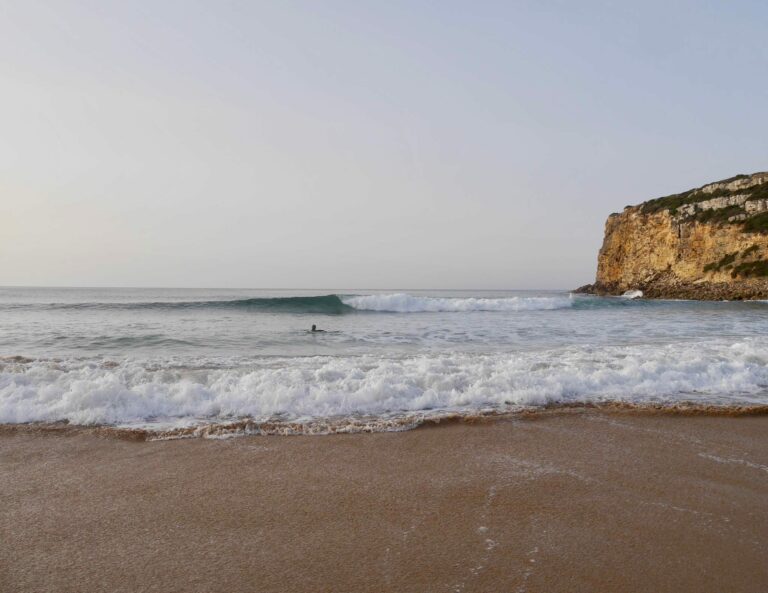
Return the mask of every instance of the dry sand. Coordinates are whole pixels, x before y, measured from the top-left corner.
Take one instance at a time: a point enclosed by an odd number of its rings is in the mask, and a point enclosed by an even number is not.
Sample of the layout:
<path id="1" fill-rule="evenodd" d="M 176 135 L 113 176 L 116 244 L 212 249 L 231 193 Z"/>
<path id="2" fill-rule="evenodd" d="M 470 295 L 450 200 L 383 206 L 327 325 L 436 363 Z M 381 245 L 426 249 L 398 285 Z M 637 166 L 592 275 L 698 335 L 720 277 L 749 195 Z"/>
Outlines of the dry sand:
<path id="1" fill-rule="evenodd" d="M 768 592 L 768 417 L 680 417 L 609 414 L 591 411 L 476 425 L 454 424 L 406 432 L 315 437 L 257 437 L 141 442 L 104 438 L 90 432 L 41 433 L 7 428 L 0 430 L 0 589 L 4 592 L 354 592 L 742 592 Z"/>

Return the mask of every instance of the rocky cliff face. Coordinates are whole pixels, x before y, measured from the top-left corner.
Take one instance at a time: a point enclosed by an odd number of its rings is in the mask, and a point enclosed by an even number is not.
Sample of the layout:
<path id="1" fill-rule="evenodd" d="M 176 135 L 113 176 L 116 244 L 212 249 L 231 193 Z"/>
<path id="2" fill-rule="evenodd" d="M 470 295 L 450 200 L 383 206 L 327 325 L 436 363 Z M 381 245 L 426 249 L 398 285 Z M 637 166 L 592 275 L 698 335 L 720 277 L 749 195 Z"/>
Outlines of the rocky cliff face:
<path id="1" fill-rule="evenodd" d="M 578 290 L 600 294 L 621 294 L 628 290 L 640 289 L 649 297 L 715 299 L 737 299 L 768 298 L 768 173 L 758 173 L 751 175 L 742 175 L 695 189 L 628 207 L 621 214 L 612 214 L 606 222 L 604 243 L 599 253 L 596 283 Z"/>

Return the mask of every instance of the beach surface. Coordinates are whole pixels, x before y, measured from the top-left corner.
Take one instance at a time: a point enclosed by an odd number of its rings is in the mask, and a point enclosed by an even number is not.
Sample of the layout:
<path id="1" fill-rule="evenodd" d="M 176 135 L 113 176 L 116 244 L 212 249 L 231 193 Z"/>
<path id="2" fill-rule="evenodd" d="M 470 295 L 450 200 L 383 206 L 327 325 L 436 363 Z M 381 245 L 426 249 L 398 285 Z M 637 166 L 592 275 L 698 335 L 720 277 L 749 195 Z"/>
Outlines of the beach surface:
<path id="1" fill-rule="evenodd" d="M 452 423 L 405 432 L 309 437 L 252 436 L 220 440 L 202 439 L 138 442 L 78 429 L 52 431 L 6 426 L 0 428 L 0 591 L 31 592 L 396 592 L 765 592 L 768 583 L 768 417 L 690 417 L 582 411 L 567 411 L 538 417 L 473 424 Z"/>

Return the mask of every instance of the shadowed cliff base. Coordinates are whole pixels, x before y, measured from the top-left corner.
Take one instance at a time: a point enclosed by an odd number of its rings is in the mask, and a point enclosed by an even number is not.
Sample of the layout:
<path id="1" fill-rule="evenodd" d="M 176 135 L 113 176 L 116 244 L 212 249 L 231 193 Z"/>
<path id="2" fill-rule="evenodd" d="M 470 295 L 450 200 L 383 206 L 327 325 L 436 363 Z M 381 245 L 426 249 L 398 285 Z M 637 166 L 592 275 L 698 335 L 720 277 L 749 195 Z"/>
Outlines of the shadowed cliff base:
<path id="1" fill-rule="evenodd" d="M 723 300 L 763 300 L 768 299 L 768 279 L 753 279 L 730 282 L 694 282 L 681 280 L 670 274 L 662 274 L 651 280 L 634 284 L 630 289 L 628 285 L 617 282 L 587 284 L 576 289 L 572 292 L 579 294 L 589 294 L 601 296 L 616 296 L 621 295 L 628 290 L 641 290 L 645 298 L 700 300 L 718 301 Z"/>
<path id="2" fill-rule="evenodd" d="M 339 591 L 416 593 L 425 591 L 674 592 L 728 591 L 734 593 L 758 593 L 768 589 L 768 508 L 763 501 L 768 483 L 768 417 L 623 416 L 592 412 L 546 416 L 535 422 L 516 420 L 469 425 L 456 423 L 408 432 L 306 437 L 247 437 L 223 440 L 197 439 L 145 442 L 101 438 L 93 434 L 0 432 L 0 591 L 19 593 L 102 591 L 293 592 Z"/>

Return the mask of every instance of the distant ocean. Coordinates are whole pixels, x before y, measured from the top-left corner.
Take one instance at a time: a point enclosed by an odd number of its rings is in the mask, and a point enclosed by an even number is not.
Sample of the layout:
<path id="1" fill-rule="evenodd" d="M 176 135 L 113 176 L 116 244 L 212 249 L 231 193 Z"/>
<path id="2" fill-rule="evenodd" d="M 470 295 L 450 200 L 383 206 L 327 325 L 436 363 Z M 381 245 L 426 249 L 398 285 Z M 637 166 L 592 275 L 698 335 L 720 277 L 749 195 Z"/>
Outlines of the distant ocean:
<path id="1" fill-rule="evenodd" d="M 685 405 L 726 407 L 768 405 L 768 303 L 664 301 L 573 295 L 563 291 L 432 291 L 84 289 L 0 288 L 0 423 L 58 422 L 147 429 L 180 434 L 243 432 L 317 432 L 403 429 L 446 415 L 492 414 L 575 404 Z M 313 323 L 325 332 L 308 332 Z"/>

